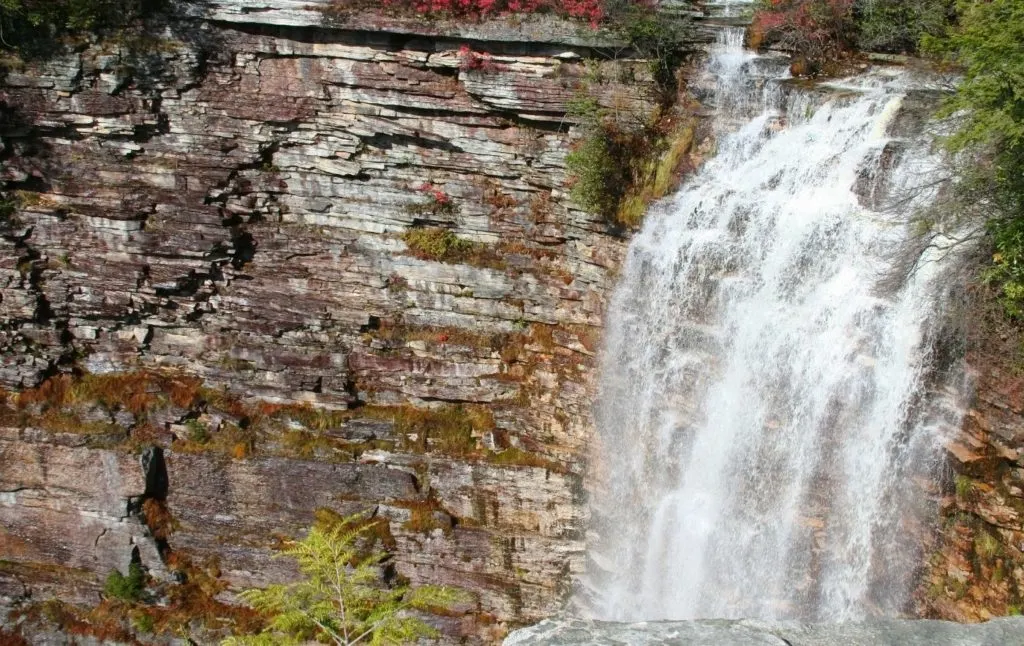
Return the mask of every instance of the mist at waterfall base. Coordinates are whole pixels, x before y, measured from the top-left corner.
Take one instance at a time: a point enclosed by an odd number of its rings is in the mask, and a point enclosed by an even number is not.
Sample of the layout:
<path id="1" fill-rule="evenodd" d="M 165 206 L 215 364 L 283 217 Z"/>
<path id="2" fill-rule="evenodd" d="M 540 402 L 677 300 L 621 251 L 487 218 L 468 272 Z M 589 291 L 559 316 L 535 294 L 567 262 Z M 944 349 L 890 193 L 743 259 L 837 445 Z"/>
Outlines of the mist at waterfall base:
<path id="1" fill-rule="evenodd" d="M 812 90 L 782 91 L 785 63 L 743 52 L 739 30 L 723 32 L 706 65 L 706 80 L 719 111 L 717 151 L 672 199 L 652 210 L 631 246 L 621 280 L 609 309 L 598 407 L 587 571 L 578 598 L 595 618 L 620 621 L 722 617 L 839 621 L 906 612 L 928 520 L 938 516 L 925 490 L 938 470 L 938 429 L 959 422 L 955 388 L 936 382 L 933 348 L 943 290 L 942 263 L 922 262 L 916 271 L 892 281 L 895 259 L 908 254 L 909 215 L 935 198 L 926 186 L 935 167 L 926 133 L 902 140 L 891 135 L 911 83 L 907 72 L 881 69 Z"/>

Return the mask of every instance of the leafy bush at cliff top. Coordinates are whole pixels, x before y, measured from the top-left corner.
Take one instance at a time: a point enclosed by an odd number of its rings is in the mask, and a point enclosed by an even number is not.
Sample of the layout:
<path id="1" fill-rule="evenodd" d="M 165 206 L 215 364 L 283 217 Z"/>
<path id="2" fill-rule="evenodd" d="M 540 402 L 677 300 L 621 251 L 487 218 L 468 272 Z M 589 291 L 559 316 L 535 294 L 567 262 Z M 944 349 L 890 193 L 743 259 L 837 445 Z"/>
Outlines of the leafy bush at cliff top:
<path id="1" fill-rule="evenodd" d="M 859 0 L 854 7 L 854 14 L 857 30 L 857 47 L 863 50 L 897 53 L 908 53 L 917 52 L 922 37 L 941 35 L 951 22 L 953 15 L 953 0 Z"/>
<path id="2" fill-rule="evenodd" d="M 0 47 L 31 55 L 48 53 L 54 44 L 62 41 L 114 36 L 119 32 L 134 26 L 140 21 L 166 5 L 166 0 L 0 0 Z"/>
<path id="3" fill-rule="evenodd" d="M 550 13 L 588 21 L 595 26 L 608 17 L 605 8 L 605 0 L 384 0 L 360 3 L 349 0 L 335 0 L 329 12 L 338 16 L 365 8 L 356 5 L 383 7 L 392 11 L 414 13 L 419 15 L 435 17 L 476 18 L 506 14 Z"/>
<path id="4" fill-rule="evenodd" d="M 394 13 L 407 13 L 433 18 L 479 19 L 503 15 L 550 14 L 588 22 L 593 27 L 606 25 L 614 29 L 629 12 L 637 10 L 654 13 L 660 0 L 335 0 L 323 11 L 328 19 L 344 19 L 368 9 L 383 8 Z"/>
<path id="5" fill-rule="evenodd" d="M 785 49 L 814 63 L 833 58 L 851 47 L 855 30 L 853 22 L 853 0 L 761 0 L 750 27 L 750 44 L 754 47 L 770 45 Z"/>
<path id="6" fill-rule="evenodd" d="M 912 53 L 916 51 L 923 36 L 942 34 L 953 18 L 951 0 L 760 0 L 749 31 L 752 46 L 772 45 L 792 52 L 810 62 L 810 71 L 855 49 L 899 53 Z"/>

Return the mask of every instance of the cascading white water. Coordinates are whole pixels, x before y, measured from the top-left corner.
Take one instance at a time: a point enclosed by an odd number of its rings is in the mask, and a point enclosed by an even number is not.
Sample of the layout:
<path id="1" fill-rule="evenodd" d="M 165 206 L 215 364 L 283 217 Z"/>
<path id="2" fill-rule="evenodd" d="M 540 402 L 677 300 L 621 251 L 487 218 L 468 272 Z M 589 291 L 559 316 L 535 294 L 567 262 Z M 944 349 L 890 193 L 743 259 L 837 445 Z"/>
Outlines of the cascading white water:
<path id="1" fill-rule="evenodd" d="M 634 241 L 608 314 L 600 400 L 588 572 L 584 583 L 593 615 L 612 620 L 712 617 L 852 619 L 871 614 L 897 614 L 907 601 L 918 556 L 910 528 L 927 503 L 912 480 L 934 464 L 933 404 L 926 395 L 940 282 L 937 264 L 927 264 L 905 279 L 883 281 L 897 256 L 907 253 L 907 216 L 934 196 L 909 188 L 923 184 L 931 162 L 925 139 L 895 147 L 889 132 L 909 85 L 903 72 L 881 70 L 810 92 L 784 92 L 756 72 L 785 77 L 782 67 L 742 50 L 735 31 L 726 30 L 715 47 L 706 68 L 722 125 L 717 152 L 674 198 L 652 211 Z M 901 204 L 895 211 L 871 211 L 883 202 Z"/>

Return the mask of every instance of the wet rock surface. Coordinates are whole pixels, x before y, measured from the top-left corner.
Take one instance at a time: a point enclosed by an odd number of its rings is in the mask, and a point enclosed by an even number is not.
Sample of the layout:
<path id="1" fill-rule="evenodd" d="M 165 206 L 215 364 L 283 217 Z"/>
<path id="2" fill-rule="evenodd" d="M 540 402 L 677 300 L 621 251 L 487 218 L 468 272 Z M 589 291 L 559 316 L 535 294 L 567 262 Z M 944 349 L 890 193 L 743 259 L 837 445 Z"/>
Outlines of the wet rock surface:
<path id="1" fill-rule="evenodd" d="M 992 294 L 982 291 L 973 295 L 968 326 L 962 337 L 967 345 L 950 349 L 953 353 L 965 351 L 968 382 L 964 390 L 971 394 L 961 429 L 947 437 L 945 445 L 950 471 L 942 489 L 942 515 L 937 534 L 928 549 L 922 585 L 918 593 L 918 610 L 922 615 L 960 621 L 983 621 L 996 615 L 1019 614 L 1024 606 L 1024 423 L 1024 374 L 1021 370 L 1022 332 L 1006 320 Z"/>
<path id="2" fill-rule="evenodd" d="M 1003 618 L 976 625 L 965 625 L 939 621 L 907 620 L 878 620 L 846 624 L 820 624 L 770 623 L 753 620 L 701 620 L 682 622 L 652 622 L 637 624 L 621 624 L 580 620 L 548 620 L 534 626 L 513 632 L 502 642 L 507 646 L 551 646 L 628 644 L 632 645 L 701 646 L 921 646 L 936 644 L 951 646 L 1009 646 L 1024 643 L 1024 618 Z"/>

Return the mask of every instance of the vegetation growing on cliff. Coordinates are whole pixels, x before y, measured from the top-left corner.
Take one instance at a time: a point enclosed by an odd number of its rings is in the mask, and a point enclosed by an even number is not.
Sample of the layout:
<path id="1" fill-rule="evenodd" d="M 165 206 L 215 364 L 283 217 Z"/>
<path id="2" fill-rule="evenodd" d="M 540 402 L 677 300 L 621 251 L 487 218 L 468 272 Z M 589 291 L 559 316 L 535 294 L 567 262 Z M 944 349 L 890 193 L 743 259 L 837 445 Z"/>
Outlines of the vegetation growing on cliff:
<path id="1" fill-rule="evenodd" d="M 771 46 L 792 52 L 796 58 L 795 73 L 803 75 L 842 68 L 835 63 L 858 50 L 895 53 L 915 53 L 923 37 L 943 34 L 953 16 L 951 0 L 760 0 L 750 27 L 748 40 L 752 47 Z"/>
<path id="2" fill-rule="evenodd" d="M 124 34 L 135 29 L 143 19 L 166 6 L 166 0 L 0 0 L 0 46 L 23 55 L 43 54 L 51 51 L 54 44 L 97 37 L 110 37 Z"/>
<path id="3" fill-rule="evenodd" d="M 132 602 L 140 600 L 144 591 L 145 583 L 145 575 L 139 562 L 132 561 L 129 566 L 127 576 L 116 570 L 112 570 L 105 581 L 104 593 L 107 597 L 124 601 Z"/>
<path id="4" fill-rule="evenodd" d="M 225 645 L 268 645 L 305 643 L 311 640 L 341 645 L 366 644 L 406 644 L 437 635 L 437 631 L 410 611 L 443 608 L 468 600 L 468 595 L 451 587 L 388 585 L 382 579 L 382 568 L 389 557 L 386 552 L 374 548 L 365 515 L 338 516 L 322 514 L 304 539 L 287 543 L 279 555 L 295 560 L 304 578 L 294 583 L 244 591 L 240 597 L 270 618 L 266 630 L 254 636 L 233 637 L 223 641 Z"/>
<path id="5" fill-rule="evenodd" d="M 1024 0 L 961 0 L 957 6 L 957 24 L 943 36 L 925 38 L 925 49 L 964 75 L 942 111 L 953 118 L 959 127 L 945 142 L 950 151 L 966 160 L 956 186 L 964 216 L 985 222 L 993 243 L 992 264 L 984 277 L 999 290 L 1008 313 L 1017 318 L 1024 316 L 1024 47 Z"/>
<path id="6" fill-rule="evenodd" d="M 382 0 L 378 2 L 343 0 L 335 0 L 326 11 L 327 15 L 336 19 L 342 18 L 371 6 L 377 8 L 382 7 L 395 13 L 406 13 L 432 18 L 478 19 L 508 14 L 552 14 L 585 21 L 595 27 L 602 23 L 611 21 L 620 15 L 619 11 L 626 5 L 649 7 L 652 3 L 642 0 Z"/>
<path id="7" fill-rule="evenodd" d="M 148 445 L 170 446 L 179 453 L 217 453 L 236 460 L 272 455 L 337 462 L 353 461 L 366 451 L 375 449 L 398 450 L 506 465 L 539 467 L 554 472 L 565 472 L 565 466 L 536 453 L 500 441 L 490 448 L 483 447 L 480 437 L 497 430 L 493 414 L 485 405 L 447 404 L 431 407 L 370 405 L 352 409 L 336 410 L 261 402 L 246 403 L 225 391 L 204 386 L 200 379 L 173 372 L 139 371 L 98 375 L 58 375 L 18 394 L 0 392 L 0 423 L 24 428 L 33 427 L 59 433 L 75 433 L 91 443 L 137 451 Z M 525 339 L 504 335 L 477 335 L 454 328 L 383 326 L 368 336 L 399 348 L 413 341 L 486 347 L 492 352 L 513 353 L 521 349 Z M 385 437 L 362 438 L 345 436 L 345 424 L 360 419 L 390 423 L 394 430 Z M 168 415 L 184 418 L 167 429 L 150 420 Z M 149 504 L 143 508 L 148 521 L 157 519 L 162 511 Z M 147 522 L 152 532 L 166 522 Z M 113 417 L 124 419 L 127 412 L 129 421 L 115 422 Z"/>
<path id="8" fill-rule="evenodd" d="M 495 269 L 503 269 L 505 264 L 500 254 L 491 246 L 458 237 L 454 232 L 443 227 L 430 226 L 428 227 L 412 227 L 402 234 L 402 239 L 408 247 L 411 254 L 420 259 L 455 264 L 464 264 Z"/>
<path id="9" fill-rule="evenodd" d="M 640 224 L 647 207 L 651 202 L 666 195 L 677 186 L 680 174 L 687 166 L 689 153 L 694 140 L 694 122 L 682 115 L 658 111 L 645 118 L 639 115 L 618 115 L 603 109 L 593 99 L 583 98 L 573 106 L 583 131 L 583 138 L 566 158 L 566 166 L 573 179 L 571 194 L 574 201 L 586 210 L 600 215 L 616 226 L 634 228 Z"/>

